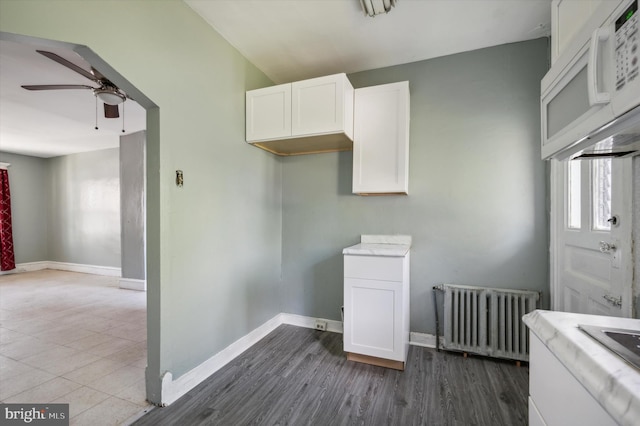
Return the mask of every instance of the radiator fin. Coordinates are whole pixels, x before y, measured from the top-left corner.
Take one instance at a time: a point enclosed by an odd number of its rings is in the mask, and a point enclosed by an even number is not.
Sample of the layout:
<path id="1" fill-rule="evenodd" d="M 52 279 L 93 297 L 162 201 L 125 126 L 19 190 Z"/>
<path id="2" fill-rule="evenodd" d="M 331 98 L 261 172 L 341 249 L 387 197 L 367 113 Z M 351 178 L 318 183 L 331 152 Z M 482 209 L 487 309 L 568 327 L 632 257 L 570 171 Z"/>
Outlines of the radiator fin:
<path id="1" fill-rule="evenodd" d="M 444 349 L 460 351 L 501 358 L 528 361 L 529 343 L 527 328 L 522 321 L 522 316 L 536 309 L 539 293 L 534 291 L 502 289 L 444 284 L 442 288 L 444 292 L 444 313 L 445 341 L 443 345 Z"/>

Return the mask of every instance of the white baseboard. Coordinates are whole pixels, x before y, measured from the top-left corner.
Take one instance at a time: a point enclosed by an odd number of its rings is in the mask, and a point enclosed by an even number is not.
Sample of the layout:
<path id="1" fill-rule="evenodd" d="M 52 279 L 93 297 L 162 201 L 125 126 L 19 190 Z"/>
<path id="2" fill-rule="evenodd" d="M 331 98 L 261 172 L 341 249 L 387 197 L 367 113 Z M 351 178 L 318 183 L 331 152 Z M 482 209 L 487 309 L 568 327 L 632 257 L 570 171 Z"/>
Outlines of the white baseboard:
<path id="1" fill-rule="evenodd" d="M 282 324 L 282 314 L 278 314 L 273 318 L 236 341 L 215 355 L 193 369 L 174 380 L 171 372 L 166 372 L 163 376 L 162 381 L 161 404 L 164 406 L 172 403 L 192 389 L 208 377 L 220 369 Z"/>
<path id="2" fill-rule="evenodd" d="M 120 278 L 119 283 L 119 288 L 140 291 L 146 291 L 146 280 L 133 279 L 127 278 Z"/>
<path id="3" fill-rule="evenodd" d="M 106 276 L 121 277 L 121 268 L 117 267 L 113 267 L 93 265 L 79 264 L 64 262 L 48 261 L 48 269 L 60 270 Z"/>
<path id="4" fill-rule="evenodd" d="M 0 275 L 14 274 L 18 273 L 31 272 L 40 270 L 47 269 L 49 262 L 43 261 L 36 262 L 32 262 L 17 264 L 15 269 L 7 271 L 0 271 Z"/>
<path id="5" fill-rule="evenodd" d="M 332 332 L 343 333 L 343 326 L 341 321 L 330 320 L 321 318 L 316 318 L 292 314 L 281 313 L 283 324 L 287 324 L 307 328 L 311 328 L 315 329 L 315 324 L 316 320 L 319 320 L 327 322 L 327 331 Z"/>
<path id="6" fill-rule="evenodd" d="M 15 269 L 8 271 L 4 271 L 0 272 L 0 275 L 19 273 L 30 272 L 47 269 L 59 270 L 92 274 L 97 275 L 120 277 L 121 275 L 121 268 L 104 266 L 79 264 L 63 262 L 49 261 L 39 261 L 37 262 L 33 262 L 17 264 Z"/>
<path id="7" fill-rule="evenodd" d="M 410 344 L 417 346 L 431 348 L 436 348 L 436 336 L 431 334 L 422 333 L 414 332 L 410 332 Z M 443 339 L 441 335 L 440 340 L 442 346 Z"/>
<path id="8" fill-rule="evenodd" d="M 239 339 L 215 355 L 181 376 L 174 380 L 171 371 L 164 372 L 161 382 L 161 405 L 165 406 L 171 404 L 256 343 L 278 327 L 283 324 L 315 329 L 315 320 L 327 321 L 327 331 L 341 333 L 343 332 L 343 326 L 341 321 L 330 320 L 285 313 L 280 313 L 243 337 Z M 435 348 L 435 336 L 423 333 L 410 332 L 410 345 Z"/>

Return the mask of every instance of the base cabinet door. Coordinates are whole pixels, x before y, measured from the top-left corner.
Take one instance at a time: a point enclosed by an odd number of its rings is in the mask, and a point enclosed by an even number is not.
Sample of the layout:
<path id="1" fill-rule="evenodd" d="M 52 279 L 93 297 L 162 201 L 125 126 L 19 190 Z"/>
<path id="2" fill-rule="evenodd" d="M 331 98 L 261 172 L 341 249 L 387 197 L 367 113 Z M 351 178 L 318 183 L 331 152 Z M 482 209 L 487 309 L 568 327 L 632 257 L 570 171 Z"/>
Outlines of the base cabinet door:
<path id="1" fill-rule="evenodd" d="M 537 408 L 533 400 L 529 396 L 528 401 L 528 410 L 529 426 L 547 426 Z"/>
<path id="2" fill-rule="evenodd" d="M 530 424 L 542 424 L 550 426 L 578 425 L 583 426 L 614 426 L 618 424 L 569 371 L 535 334 L 530 333 L 530 381 L 529 385 L 530 401 L 530 408 L 532 404 L 536 409 L 535 413 L 530 412 Z"/>
<path id="3" fill-rule="evenodd" d="M 348 359 L 403 370 L 409 346 L 409 305 L 410 283 L 409 276 L 410 252 L 401 257 L 370 255 L 344 255 L 344 349 Z"/>
<path id="4" fill-rule="evenodd" d="M 371 356 L 399 361 L 404 361 L 404 353 L 401 340 L 402 334 L 402 324 L 400 316 L 402 309 L 402 282 L 380 281 L 351 278 L 345 278 L 345 315 L 344 348 L 345 352 L 351 352 Z"/>

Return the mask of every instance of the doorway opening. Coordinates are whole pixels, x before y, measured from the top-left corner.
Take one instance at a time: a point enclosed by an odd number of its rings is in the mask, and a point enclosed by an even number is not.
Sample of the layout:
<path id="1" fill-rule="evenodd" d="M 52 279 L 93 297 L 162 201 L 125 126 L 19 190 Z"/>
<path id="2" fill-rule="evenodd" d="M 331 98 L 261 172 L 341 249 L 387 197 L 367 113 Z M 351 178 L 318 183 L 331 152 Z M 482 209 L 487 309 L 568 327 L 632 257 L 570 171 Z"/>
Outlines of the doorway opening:
<path id="1" fill-rule="evenodd" d="M 84 70 L 90 72 L 93 68 L 113 83 L 130 97 L 125 103 L 124 124 L 125 134 L 128 128 L 132 130 L 131 122 L 126 121 L 132 118 L 134 110 L 132 106 L 138 105 L 142 110 L 144 115 L 144 128 L 146 128 L 146 134 L 145 153 L 142 159 L 145 171 L 143 177 L 146 181 L 144 187 L 144 192 L 140 196 L 141 208 L 148 207 L 154 212 L 158 211 L 159 198 L 157 189 L 159 185 L 158 177 L 153 175 L 150 178 L 146 172 L 150 167 L 157 170 L 159 160 L 157 154 L 159 150 L 159 114 L 158 107 L 147 97 L 128 81 L 125 77 L 121 75 L 87 46 L 78 45 L 48 40 L 27 36 L 0 32 L 0 43 L 6 43 L 16 47 L 17 44 L 30 49 L 32 55 L 36 55 L 35 49 L 58 52 L 58 53 L 68 51 L 72 57 L 78 57 L 82 59 L 83 63 L 90 66 Z M 146 307 L 146 311 L 144 315 L 146 322 L 144 333 L 145 348 L 146 354 L 145 365 L 147 369 L 149 365 L 154 366 L 159 355 L 157 352 L 157 345 L 151 342 L 158 342 L 159 330 L 159 303 L 155 303 L 159 300 L 159 289 L 156 284 L 159 280 L 159 276 L 157 273 L 149 275 L 146 271 L 150 270 L 159 271 L 159 249 L 158 238 L 153 238 L 159 234 L 159 220 L 156 214 L 147 215 L 146 210 L 142 217 L 144 253 L 142 261 L 144 264 L 142 267 L 144 274 L 142 281 L 147 284 L 147 293 L 138 293 L 137 298 L 143 297 Z M 33 105 L 23 105 L 19 107 L 14 104 L 12 108 L 22 108 L 21 113 L 35 110 L 48 105 L 55 108 L 57 106 L 60 114 L 57 118 L 57 121 L 65 122 L 71 124 L 73 120 L 66 109 L 59 108 L 50 92 L 46 93 L 37 93 L 45 96 L 33 96 Z M 105 118 L 95 116 L 95 110 L 90 111 L 91 118 L 86 123 L 95 133 L 94 124 L 94 120 L 97 120 L 101 130 L 107 130 L 111 123 Z M 83 386 L 89 385 L 89 383 L 81 383 L 87 381 L 92 374 L 101 374 L 99 373 L 85 373 L 85 375 L 78 373 L 83 378 L 77 377 L 77 383 L 72 380 L 61 375 L 54 377 L 57 381 L 66 383 L 70 381 Z M 83 359 L 77 363 L 89 362 L 85 365 L 78 365 L 79 369 L 85 367 L 91 364 L 100 361 L 104 364 L 112 364 L 107 357 L 93 354 L 101 358 L 96 360 L 91 360 L 91 356 L 76 356 Z M 27 67 L 22 75 L 32 77 L 36 75 L 42 75 L 42 70 L 32 69 Z M 32 120 L 32 127 L 39 127 L 33 126 L 33 122 L 40 126 L 39 130 L 42 134 L 46 134 L 45 123 L 37 120 Z M 82 345 L 81 339 L 86 339 L 86 345 L 90 345 L 91 332 L 86 336 L 82 336 L 75 340 L 77 345 Z M 9 138 L 3 136 L 3 143 L 0 151 L 5 151 L 11 153 L 8 143 Z M 13 359 L 9 357 L 5 357 L 3 361 L 11 364 L 17 368 L 22 361 Z M 74 342 L 66 341 L 67 346 L 63 345 L 66 349 L 52 348 L 64 352 L 68 349 L 72 351 L 77 349 L 72 347 Z M 67 79 L 55 82 L 51 81 L 46 82 L 42 80 L 36 81 L 24 81 L 25 84 L 32 83 L 66 83 Z M 19 336 L 19 332 L 12 329 L 13 333 L 5 333 L 4 336 L 11 335 L 16 338 L 25 336 Z M 28 152 L 19 152 L 15 151 L 14 155 L 30 157 Z M 43 343 L 32 339 L 26 339 L 20 344 L 24 345 L 27 344 L 27 340 L 33 343 Z M 58 66 L 70 76 L 74 73 L 66 70 L 58 64 L 53 63 L 53 66 Z M 52 259 L 41 259 L 40 263 L 51 264 L 56 262 L 47 262 Z M 105 148 L 104 145 L 99 145 L 98 150 L 104 149 L 108 150 L 114 148 L 110 146 Z M 105 279 L 112 279 L 113 277 L 106 278 L 97 276 L 98 281 Z M 89 197 L 97 195 L 90 191 L 83 195 L 89 194 Z M 0 98 L 5 97 L 7 93 L 3 90 Z M 132 330 L 136 327 L 132 326 L 131 331 L 131 336 L 136 333 Z M 154 331 L 149 339 L 149 329 Z M 150 244 L 147 240 L 149 235 L 152 236 Z M 27 259 L 27 263 L 39 263 Z M 33 326 L 37 326 L 37 321 L 32 321 Z M 9 110 L 4 106 L 3 114 Z M 118 290 L 122 292 L 131 292 L 131 290 Z M 94 336 L 96 342 L 102 338 Z M 113 287 L 111 284 L 107 283 L 105 287 Z M 64 340 L 68 340 L 69 337 L 60 337 Z M 17 237 L 14 229 L 14 241 Z M 123 241 L 123 235 L 121 234 L 119 239 Z M 65 321 L 71 321 L 71 318 L 67 317 Z M 80 315 L 81 313 L 76 310 L 75 314 Z M 44 342 L 55 345 L 55 342 Z M 122 129 L 118 124 L 118 132 Z M 21 320 L 29 320 L 29 318 L 21 318 Z M 103 365 L 105 371 L 110 370 Z M 57 262 L 60 263 L 74 263 L 72 262 Z M 87 330 L 96 333 L 96 330 Z M 55 374 L 55 372 L 49 372 L 48 374 Z M 21 250 L 17 246 L 15 250 Z M 143 395 L 143 401 L 147 396 Z M 109 352 L 106 348 L 104 353 Z M 142 386 L 143 392 L 146 387 Z M 143 373 L 143 384 L 145 380 Z M 87 272 L 85 269 L 80 272 Z M 93 391 L 100 391 L 93 388 Z M 7 75 L 3 72 L 3 77 Z M 117 138 L 119 144 L 119 134 Z M 124 206 L 120 206 L 121 211 Z M 137 318 L 134 314 L 132 318 Z M 63 90 L 63 92 L 72 92 Z M 22 143 L 23 148 L 26 145 Z M 69 374 L 68 371 L 63 374 Z M 123 163 L 120 163 L 121 168 Z M 102 133 L 103 137 L 105 132 Z M 7 399 L 1 398 L 6 401 Z"/>

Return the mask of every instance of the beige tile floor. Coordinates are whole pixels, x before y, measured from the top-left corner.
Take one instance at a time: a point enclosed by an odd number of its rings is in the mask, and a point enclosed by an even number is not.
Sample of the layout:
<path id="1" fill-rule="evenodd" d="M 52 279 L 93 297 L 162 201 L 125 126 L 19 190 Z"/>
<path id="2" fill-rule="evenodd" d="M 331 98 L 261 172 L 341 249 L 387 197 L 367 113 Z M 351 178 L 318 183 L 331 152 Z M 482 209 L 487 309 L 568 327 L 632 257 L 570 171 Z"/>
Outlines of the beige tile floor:
<path id="1" fill-rule="evenodd" d="M 127 424 L 152 407 L 145 400 L 144 372 L 146 364 L 146 293 L 118 288 L 118 278 L 51 270 L 0 276 L 0 403 L 70 403 L 70 425 L 89 425 L 93 426 Z"/>

